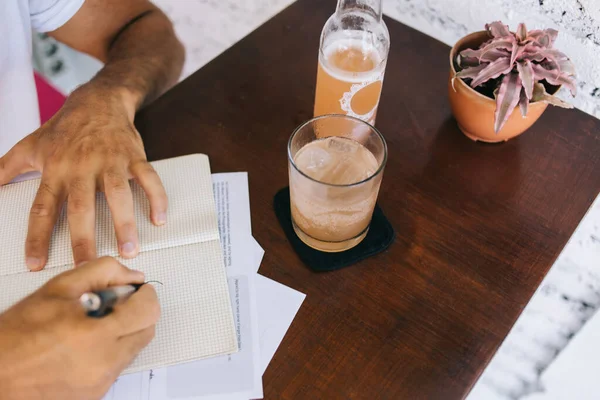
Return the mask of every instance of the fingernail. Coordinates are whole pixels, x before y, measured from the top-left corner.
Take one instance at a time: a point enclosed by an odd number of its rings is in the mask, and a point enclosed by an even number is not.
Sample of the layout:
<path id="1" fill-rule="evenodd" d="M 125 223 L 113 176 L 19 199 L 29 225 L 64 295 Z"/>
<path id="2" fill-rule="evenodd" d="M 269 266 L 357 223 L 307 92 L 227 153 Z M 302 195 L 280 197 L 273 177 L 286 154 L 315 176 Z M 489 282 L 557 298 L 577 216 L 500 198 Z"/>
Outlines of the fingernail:
<path id="1" fill-rule="evenodd" d="M 26 265 L 27 265 L 29 269 L 39 269 L 42 265 L 42 260 L 38 258 L 32 257 L 27 257 L 26 260 Z"/>
<path id="2" fill-rule="evenodd" d="M 136 247 L 134 243 L 130 242 L 126 242 L 121 246 L 121 250 L 124 255 L 134 255 L 135 253 Z"/>
<path id="3" fill-rule="evenodd" d="M 155 217 L 155 220 L 158 225 L 162 225 L 166 223 L 166 213 L 162 212 L 161 213 L 157 213 Z"/>
<path id="4" fill-rule="evenodd" d="M 78 262 L 76 265 L 76 267 L 81 267 L 88 263 L 88 261 L 80 261 L 82 262 Z"/>

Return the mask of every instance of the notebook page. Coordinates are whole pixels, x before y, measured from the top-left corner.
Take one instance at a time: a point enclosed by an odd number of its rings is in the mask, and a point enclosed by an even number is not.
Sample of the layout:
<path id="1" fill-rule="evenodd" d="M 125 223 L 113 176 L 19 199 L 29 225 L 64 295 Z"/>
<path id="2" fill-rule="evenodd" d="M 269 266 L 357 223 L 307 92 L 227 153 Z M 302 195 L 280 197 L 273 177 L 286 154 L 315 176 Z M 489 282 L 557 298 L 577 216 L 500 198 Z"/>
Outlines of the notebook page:
<path id="1" fill-rule="evenodd" d="M 139 236 L 141 252 L 176 246 L 213 240 L 218 240 L 219 236 L 215 211 L 208 156 L 198 154 L 153 162 L 152 164 L 161 178 L 169 199 L 169 205 L 166 225 L 158 227 L 151 224 L 149 202 L 140 186 L 132 182 L 135 216 Z M 28 271 L 25 262 L 24 250 L 28 224 L 29 212 L 40 183 L 40 179 L 36 179 L 0 187 L 0 242 L 3 246 L 0 255 L 0 276 L 15 273 Z M 103 194 L 98 193 L 96 205 L 96 239 L 98 256 L 118 256 L 118 251 L 116 237 L 108 205 Z M 54 230 L 51 242 L 48 262 L 45 268 L 53 268 L 72 264 L 72 252 L 65 206 Z"/>
<path id="2" fill-rule="evenodd" d="M 228 290 L 222 251 L 219 239 L 208 157 L 201 155 L 194 155 L 157 162 L 153 164 L 163 180 L 170 201 L 167 225 L 155 228 L 148 220 L 148 208 L 144 198 L 136 194 L 136 211 L 142 251 L 134 260 L 119 259 L 124 265 L 144 271 L 148 280 L 158 280 L 164 284 L 156 286 L 162 311 L 155 338 L 151 343 L 125 371 L 126 373 L 179 363 L 237 351 L 237 342 Z M 5 275 L 0 277 L 0 312 L 35 290 L 54 276 L 73 267 L 71 257 L 68 232 L 57 231 L 68 236 L 57 236 L 51 245 L 54 256 L 54 265 L 39 272 L 28 272 L 21 262 L 17 268 L 11 265 L 3 253 L 0 257 L 0 270 Z M 17 199 L 7 197 L 5 188 L 0 188 L 0 224 L 13 227 L 2 231 L 11 231 L 14 237 L 19 236 L 14 220 L 21 220 L 5 201 L 13 205 L 19 203 Z M 109 254 L 116 254 L 116 242 L 111 245 L 106 243 L 115 240 L 111 221 L 98 217 L 98 249 L 102 249 Z M 24 242 L 19 242 L 20 253 L 5 245 L 4 250 L 11 250 L 11 260 L 17 257 L 23 259 L 22 249 Z M 3 233 L 5 242 L 15 247 L 19 241 Z M 7 191 L 13 195 L 27 193 L 30 188 Z M 13 225 L 5 225 L 8 215 L 13 219 Z M 59 265 L 67 260 L 66 265 Z"/>
<path id="3" fill-rule="evenodd" d="M 219 267 L 219 260 L 222 260 L 222 251 L 218 241 L 201 243 L 146 252 L 131 260 L 121 260 L 126 266 L 144 271 L 147 280 L 158 280 L 164 285 L 154 284 L 161 306 L 161 316 L 156 328 L 156 336 L 123 373 L 127 373 L 156 368 L 218 355 L 233 353 L 237 351 L 237 339 L 234 328 L 231 306 L 224 268 Z M 8 275 L 0 278 L 0 313 L 10 306 L 34 291 L 54 276 L 73 267 L 65 266 L 42 271 Z"/>

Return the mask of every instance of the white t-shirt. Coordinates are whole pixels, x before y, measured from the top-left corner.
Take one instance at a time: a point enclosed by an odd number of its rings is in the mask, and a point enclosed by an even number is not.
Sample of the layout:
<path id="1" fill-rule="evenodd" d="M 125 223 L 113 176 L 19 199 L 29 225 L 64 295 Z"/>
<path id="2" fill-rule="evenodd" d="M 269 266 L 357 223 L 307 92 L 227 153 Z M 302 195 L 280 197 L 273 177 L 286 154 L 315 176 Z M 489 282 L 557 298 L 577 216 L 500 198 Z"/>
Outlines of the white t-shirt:
<path id="1" fill-rule="evenodd" d="M 0 157 L 8 151 L 20 140 L 38 128 L 40 124 L 39 110 L 32 63 L 32 29 L 41 32 L 47 32 L 55 30 L 67 22 L 80 8 L 85 0 L 0 0 Z"/>

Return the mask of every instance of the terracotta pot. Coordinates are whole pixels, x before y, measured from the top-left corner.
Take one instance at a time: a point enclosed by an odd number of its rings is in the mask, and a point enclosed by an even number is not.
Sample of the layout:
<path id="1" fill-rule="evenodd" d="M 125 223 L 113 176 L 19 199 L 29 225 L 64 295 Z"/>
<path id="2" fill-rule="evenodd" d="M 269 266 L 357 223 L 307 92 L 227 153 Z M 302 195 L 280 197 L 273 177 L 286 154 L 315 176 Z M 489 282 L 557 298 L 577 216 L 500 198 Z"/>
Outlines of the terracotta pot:
<path id="1" fill-rule="evenodd" d="M 466 136 L 475 141 L 494 142 L 506 141 L 517 136 L 526 130 L 540 117 L 547 107 L 547 103 L 541 102 L 534 102 L 529 104 L 527 116 L 522 118 L 518 105 L 513 111 L 508 120 L 497 135 L 494 131 L 494 117 L 496 105 L 495 100 L 479 93 L 472 88 L 459 78 L 454 80 L 454 88 L 452 84 L 452 79 L 456 73 L 454 62 L 458 53 L 467 48 L 478 48 L 480 44 L 490 39 L 486 31 L 479 31 L 466 36 L 457 42 L 450 52 L 450 71 L 448 83 L 449 98 L 452 111 L 460 129 Z"/>

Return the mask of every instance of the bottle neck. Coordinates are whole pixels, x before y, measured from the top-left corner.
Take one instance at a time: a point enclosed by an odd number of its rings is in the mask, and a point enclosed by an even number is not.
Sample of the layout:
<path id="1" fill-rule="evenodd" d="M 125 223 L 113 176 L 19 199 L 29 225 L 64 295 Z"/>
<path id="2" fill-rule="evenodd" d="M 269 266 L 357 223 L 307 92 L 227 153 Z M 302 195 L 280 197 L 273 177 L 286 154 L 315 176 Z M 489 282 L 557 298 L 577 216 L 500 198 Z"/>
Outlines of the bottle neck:
<path id="1" fill-rule="evenodd" d="M 377 21 L 381 21 L 382 17 L 382 0 L 338 0 L 337 8 L 336 11 L 338 14 L 342 14 L 350 12 L 365 12 L 371 15 L 377 19 Z"/>

